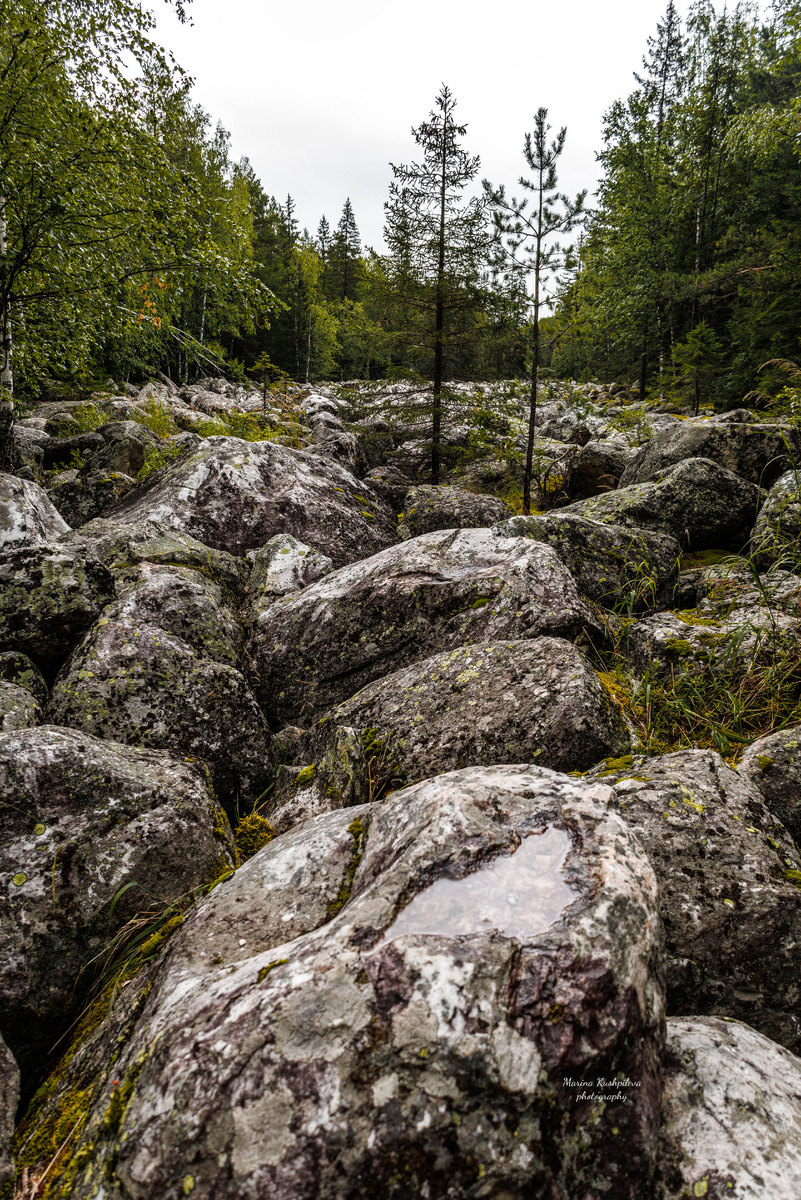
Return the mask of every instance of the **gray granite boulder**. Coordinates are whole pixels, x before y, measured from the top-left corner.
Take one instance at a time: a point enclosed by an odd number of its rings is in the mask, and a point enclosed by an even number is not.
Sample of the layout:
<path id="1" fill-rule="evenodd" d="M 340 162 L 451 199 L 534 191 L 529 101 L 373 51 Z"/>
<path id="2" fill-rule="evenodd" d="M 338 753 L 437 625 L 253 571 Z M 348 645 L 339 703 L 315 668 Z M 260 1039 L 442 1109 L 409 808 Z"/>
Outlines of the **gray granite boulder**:
<path id="1" fill-rule="evenodd" d="M 53 505 L 46 493 L 38 484 L 9 474 L 0 474 L 0 551 L 17 546 L 34 546 L 55 540 L 69 531 L 69 526 Z"/>
<path id="2" fill-rule="evenodd" d="M 798 947 L 801 942 L 801 894 L 798 850 L 786 829 L 766 805 L 759 791 L 712 750 L 687 750 L 655 758 L 637 757 L 597 768 L 590 774 L 614 786 L 621 812 L 646 849 L 659 880 L 660 904 L 667 942 L 668 1015 L 715 1014 L 743 1020 L 794 1052 L 801 1044 L 798 975 Z"/>
<path id="3" fill-rule="evenodd" d="M 234 613 L 227 605 L 222 588 L 199 571 L 188 567 L 159 564 L 143 561 L 118 582 L 119 600 L 104 610 L 104 619 L 133 625 L 147 624 L 171 633 L 191 646 L 198 655 L 232 667 L 238 667 L 242 646 L 242 628 Z"/>
<path id="4" fill-rule="evenodd" d="M 394 523 L 392 516 L 366 483 L 358 481 L 349 471 L 325 458 L 268 442 L 246 442 L 236 438 L 210 437 L 196 450 L 185 454 L 156 473 L 112 509 L 109 514 L 120 524 L 130 524 L 144 520 L 155 521 L 176 532 L 186 533 L 209 546 L 239 556 L 261 546 L 277 533 L 288 533 L 328 555 L 337 566 L 373 554 L 394 542 Z"/>
<path id="5" fill-rule="evenodd" d="M 122 602 L 115 612 L 99 620 L 55 680 L 48 710 L 48 720 L 102 738 L 170 752 L 181 757 L 206 762 L 219 797 L 232 818 L 238 806 L 244 812 L 268 787 L 278 752 L 264 718 L 241 672 L 232 664 L 234 630 L 213 624 L 215 608 L 208 594 L 195 591 L 196 609 L 187 632 L 192 642 L 147 618 L 148 588 L 133 595 L 146 601 L 142 613 Z M 183 627 L 185 619 L 178 606 L 171 614 L 155 618 Z M 208 627 L 192 621 L 198 610 L 211 618 Z M 173 593 L 177 601 L 193 593 L 182 585 Z"/>
<path id="6" fill-rule="evenodd" d="M 510 514 L 506 503 L 494 496 L 466 491 L 458 487 L 421 485 L 410 489 L 403 500 L 403 510 L 399 517 L 398 534 L 402 541 L 431 531 L 461 528 L 478 528 L 491 526 Z"/>
<path id="7" fill-rule="evenodd" d="M 770 734 L 751 743 L 746 749 L 737 767 L 738 774 L 758 789 L 770 811 L 782 822 L 798 845 L 801 845 L 801 728 L 796 726 Z M 801 885 L 801 877 L 796 882 Z"/>
<path id="8" fill-rule="evenodd" d="M 794 571 L 801 569 L 801 549 L 799 542 L 801 535 L 801 484 L 796 470 L 789 470 L 773 484 L 760 511 L 752 532 L 749 550 L 758 570 L 762 571 L 779 562 Z"/>
<path id="9" fill-rule="evenodd" d="M 583 652 L 563 639 L 543 637 L 526 640 L 481 642 L 459 647 L 417 662 L 374 682 L 334 709 L 296 744 L 296 754 L 303 762 L 316 763 L 330 752 L 340 725 L 355 728 L 363 736 L 372 785 L 378 790 L 388 781 L 405 783 L 467 766 L 536 762 L 540 766 L 566 771 L 587 769 L 602 758 L 624 754 L 630 742 L 619 715 Z"/>
<path id="10" fill-rule="evenodd" d="M 617 488 L 625 470 L 637 453 L 634 449 L 621 442 L 591 440 L 583 445 L 570 471 L 567 487 L 568 493 L 572 499 L 590 497 Z"/>
<path id="11" fill-rule="evenodd" d="M 150 1200 L 183 1195 L 311 1200 L 374 1196 L 589 1196 L 601 1177 L 618 1200 L 635 1200 L 649 1194 L 656 1150 L 664 1024 L 660 971 L 661 942 L 654 875 L 630 829 L 607 805 L 610 792 L 537 768 L 509 767 L 456 772 L 403 791 L 380 806 L 327 815 L 272 843 L 198 906 L 174 939 L 160 973 L 115 999 L 104 1028 L 86 1037 L 39 1106 L 30 1132 L 42 1143 L 60 1119 L 67 1089 L 83 1088 L 85 1119 L 56 1178 L 73 1200 L 104 1194 Z M 102 1049 L 112 1041 L 118 1050 L 112 1067 Z"/>
<path id="12" fill-rule="evenodd" d="M 0 1029 L 25 1072 L 39 1073 L 43 1058 L 62 1032 L 75 998 L 81 996 L 80 973 L 106 947 L 114 932 L 138 911 L 167 906 L 234 864 L 235 851 L 230 828 L 216 801 L 206 772 L 198 766 L 157 752 L 124 746 L 69 729 L 44 726 L 0 734 L 0 794 L 3 800 L 3 824 L 0 848 Z"/>
<path id="13" fill-rule="evenodd" d="M 748 540 L 757 517 L 763 494 L 758 487 L 711 460 L 695 458 L 667 467 L 655 480 L 623 486 L 616 490 L 573 503 L 563 510 L 609 524 L 654 530 L 668 535 L 694 551 L 710 548 L 741 548 Z"/>
<path id="14" fill-rule="evenodd" d="M 388 549 L 370 559 L 339 570 L 298 592 L 259 606 L 248 615 L 246 658 L 259 701 L 275 727 L 324 712 L 372 681 L 428 655 L 472 642 L 549 635 L 573 640 L 589 630 L 600 640 L 601 627 L 580 597 L 569 573 L 549 547 L 523 538 L 499 538 L 484 528 L 430 533 Z"/>
<path id="15" fill-rule="evenodd" d="M 59 666 L 73 647 L 84 635 L 115 595 L 114 580 L 107 568 L 95 559 L 86 559 L 70 548 L 56 543 L 48 545 L 18 546 L 0 552 L 0 651 L 18 651 L 30 657 L 46 674 Z"/>
<path id="16" fill-rule="evenodd" d="M 618 527 L 585 517 L 573 511 L 561 510 L 541 515 L 511 517 L 493 527 L 493 532 L 504 537 L 522 536 L 551 545 L 571 573 L 581 594 L 608 608 L 618 607 L 633 611 L 663 605 L 669 602 L 677 579 L 680 547 L 676 539 L 663 533 L 645 529 Z"/>
<path id="17" fill-rule="evenodd" d="M 793 428 L 768 424 L 754 424 L 690 419 L 656 433 L 627 466 L 620 481 L 622 487 L 655 479 L 670 467 L 688 459 L 704 459 L 713 461 L 742 478 L 767 489 L 786 471 L 793 461 L 801 462 L 801 432 Z"/>
<path id="18" fill-rule="evenodd" d="M 743 1023 L 711 1017 L 669 1020 L 664 1075 L 663 1116 L 660 1134 L 659 1171 L 654 1200 L 684 1200 L 688 1198 L 755 1200 L 797 1200 L 801 1168 L 801 1060 Z"/>
<path id="19" fill-rule="evenodd" d="M 157 522 L 145 521 L 122 525 L 106 518 L 98 518 L 62 537 L 63 544 L 88 557 L 96 558 L 107 566 L 115 577 L 124 579 L 131 571 L 135 576 L 140 562 L 192 568 L 220 586 L 228 599 L 237 603 L 241 600 L 249 573 L 247 563 L 224 551 L 214 549 L 183 533 L 177 532 Z"/>
<path id="20" fill-rule="evenodd" d="M 13 1056 L 0 1036 L 0 1194 L 13 1184 L 14 1170 L 10 1149 L 10 1145 L 15 1123 L 15 1116 L 19 1100 L 19 1071 Z"/>

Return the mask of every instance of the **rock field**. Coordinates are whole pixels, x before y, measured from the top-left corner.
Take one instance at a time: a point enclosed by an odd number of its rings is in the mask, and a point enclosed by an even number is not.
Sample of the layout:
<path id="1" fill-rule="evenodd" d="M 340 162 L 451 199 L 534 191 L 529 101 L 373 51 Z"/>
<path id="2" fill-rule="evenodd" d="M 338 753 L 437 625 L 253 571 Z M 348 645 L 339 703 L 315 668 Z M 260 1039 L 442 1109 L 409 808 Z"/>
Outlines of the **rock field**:
<path id="1" fill-rule="evenodd" d="M 400 422 L 404 384 L 291 387 L 279 402 L 216 378 L 178 389 L 158 382 L 32 406 L 7 430 L 0 466 L 0 1200 L 781 1200 L 801 1196 L 801 438 L 796 426 L 746 410 L 689 417 L 614 388 L 553 384 L 541 407 L 535 449 L 536 513 L 517 512 L 525 409 L 499 403 L 497 444 L 471 437 L 471 384 L 456 387 L 444 428 L 445 483 L 427 483 L 423 426 Z"/>

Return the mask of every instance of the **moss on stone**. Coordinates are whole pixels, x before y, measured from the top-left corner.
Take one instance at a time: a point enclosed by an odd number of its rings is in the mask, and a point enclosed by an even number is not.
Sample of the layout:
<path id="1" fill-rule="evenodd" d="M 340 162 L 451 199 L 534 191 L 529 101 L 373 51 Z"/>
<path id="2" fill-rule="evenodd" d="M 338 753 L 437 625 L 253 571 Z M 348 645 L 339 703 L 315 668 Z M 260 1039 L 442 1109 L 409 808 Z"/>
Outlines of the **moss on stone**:
<path id="1" fill-rule="evenodd" d="M 236 828 L 235 837 L 240 859 L 243 862 L 250 858 L 271 841 L 274 835 L 274 829 L 266 819 L 254 811 L 242 819 Z"/>
<path id="2" fill-rule="evenodd" d="M 336 898 L 327 907 L 327 915 L 329 919 L 337 915 L 345 905 L 350 897 L 356 872 L 363 856 L 367 838 L 367 830 L 361 820 L 357 817 L 348 827 L 347 831 L 353 839 L 353 844 L 350 859 L 346 873 Z"/>

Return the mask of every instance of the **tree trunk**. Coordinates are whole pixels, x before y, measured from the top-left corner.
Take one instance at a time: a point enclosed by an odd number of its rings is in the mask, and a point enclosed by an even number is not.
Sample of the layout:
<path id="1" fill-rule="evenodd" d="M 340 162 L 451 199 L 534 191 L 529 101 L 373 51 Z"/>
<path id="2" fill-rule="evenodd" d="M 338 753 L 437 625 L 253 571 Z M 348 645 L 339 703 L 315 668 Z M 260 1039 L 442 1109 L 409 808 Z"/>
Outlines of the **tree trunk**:
<path id="1" fill-rule="evenodd" d="M 13 351 L 10 303 L 7 297 L 4 302 L 1 316 L 2 332 L 2 340 L 0 344 L 0 390 L 4 389 L 8 392 L 9 397 L 13 396 Z M 5 293 L 7 286 L 5 263 L 7 248 L 6 196 L 0 196 L 0 262 L 2 266 L 0 273 Z"/>
<path id="2" fill-rule="evenodd" d="M 446 189 L 447 143 L 447 123 L 448 115 L 446 110 L 444 119 L 440 189 L 440 209 L 436 306 L 435 319 L 434 378 L 432 422 L 432 441 L 431 484 L 438 485 L 440 481 L 440 451 L 442 407 L 443 345 L 444 311 L 445 246 Z"/>

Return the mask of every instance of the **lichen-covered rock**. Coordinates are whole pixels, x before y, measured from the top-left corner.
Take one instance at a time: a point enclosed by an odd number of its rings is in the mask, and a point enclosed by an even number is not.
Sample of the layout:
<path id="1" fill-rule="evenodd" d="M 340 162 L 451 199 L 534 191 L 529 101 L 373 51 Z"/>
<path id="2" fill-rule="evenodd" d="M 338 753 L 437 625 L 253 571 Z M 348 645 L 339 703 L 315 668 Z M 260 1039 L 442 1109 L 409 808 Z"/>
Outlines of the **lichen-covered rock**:
<path id="1" fill-rule="evenodd" d="M 34 696 L 26 689 L 15 684 L 2 681 L 0 685 L 0 731 L 8 731 L 30 727 L 39 724 L 42 718 L 42 711 Z"/>
<path id="2" fill-rule="evenodd" d="M 598 767 L 590 774 L 614 785 L 622 813 L 646 849 L 657 874 L 667 947 L 668 1014 L 673 1015 L 716 1014 L 743 1020 L 792 1050 L 801 1047 L 801 1020 L 798 955 L 801 938 L 801 900 L 799 852 L 784 826 L 766 805 L 759 791 L 711 750 L 687 750 L 655 758 L 639 757 Z"/>
<path id="3" fill-rule="evenodd" d="M 400 513 L 403 509 L 403 502 L 413 482 L 400 470 L 396 467 L 387 465 L 381 465 L 373 468 L 366 476 L 366 480 L 371 486 L 377 495 L 386 502 L 394 514 Z"/>
<path id="4" fill-rule="evenodd" d="M 430 654 L 472 642 L 548 635 L 575 639 L 588 629 L 601 638 L 601 628 L 579 596 L 570 574 L 549 547 L 521 538 L 499 538 L 486 529 L 434 532 L 390 548 L 368 560 L 341 569 L 306 588 L 253 610 L 249 617 L 245 652 L 263 710 L 278 727 L 306 715 L 321 714 L 370 682 Z"/>
<path id="5" fill-rule="evenodd" d="M 655 479 L 671 467 L 687 459 L 706 459 L 717 463 L 734 474 L 766 489 L 795 461 L 801 460 L 801 433 L 797 429 L 770 424 L 722 423 L 700 419 L 689 419 L 657 433 L 637 454 L 624 471 L 620 482 L 623 487 Z"/>
<path id="6" fill-rule="evenodd" d="M 214 797 L 207 774 L 200 767 L 165 754 L 123 746 L 68 729 L 44 726 L 0 735 L 0 794 L 3 811 L 0 863 L 0 1028 L 24 1072 L 38 1073 L 81 987 L 75 990 L 81 970 L 105 948 L 114 932 L 138 911 L 170 904 L 234 864 L 235 852 L 231 831 Z M 137 886 L 120 890 L 134 880 Z"/>
<path id="7" fill-rule="evenodd" d="M 136 626 L 143 624 L 153 626 L 173 634 L 191 646 L 199 655 L 230 666 L 238 667 L 242 644 L 242 629 L 233 612 L 228 608 L 221 588 L 198 571 L 187 567 L 158 564 L 143 561 L 118 582 L 119 600 L 105 609 L 104 619 Z"/>
<path id="8" fill-rule="evenodd" d="M 295 747 L 301 761 L 316 763 L 330 751 L 340 725 L 356 728 L 363 737 L 373 786 L 379 787 L 391 779 L 395 785 L 469 766 L 532 762 L 559 770 L 585 770 L 606 756 L 619 756 L 629 748 L 628 734 L 594 670 L 582 652 L 564 639 L 538 638 L 528 640 L 482 642 L 460 647 L 422 660 L 373 683 L 336 708 L 306 734 Z"/>
<path id="9" fill-rule="evenodd" d="M 737 768 L 738 774 L 758 789 L 770 811 L 782 822 L 800 847 L 801 845 L 801 728 L 796 726 L 775 732 L 757 740 L 747 747 Z M 801 886 L 801 878 L 796 881 Z"/>
<path id="10" fill-rule="evenodd" d="M 134 487 L 136 475 L 144 465 L 145 439 L 126 434 L 114 440 L 107 441 L 99 435 L 91 435 L 98 438 L 100 444 L 96 451 L 80 469 L 74 478 L 53 482 L 49 494 L 57 508 L 74 529 L 102 515 L 117 501 Z"/>
<path id="11" fill-rule="evenodd" d="M 581 593 L 605 607 L 624 606 L 633 610 L 658 606 L 668 602 L 678 576 L 680 545 L 674 537 L 653 530 L 616 527 L 565 509 L 541 515 L 511 517 L 493 527 L 493 532 L 504 537 L 522 536 L 551 545 L 571 573 Z"/>
<path id="12" fill-rule="evenodd" d="M 432 531 L 462 528 L 480 528 L 492 526 L 510 513 L 505 502 L 493 496 L 466 491 L 458 487 L 421 485 L 410 489 L 403 500 L 403 510 L 398 526 L 398 535 L 403 541 Z"/>
<path id="13" fill-rule="evenodd" d="M 186 567 L 199 571 L 220 586 L 228 597 L 237 602 L 241 599 L 248 576 L 247 564 L 228 553 L 205 545 L 189 535 L 176 532 L 156 522 L 146 521 L 123 525 L 106 518 L 98 518 L 62 537 L 63 543 L 79 552 L 103 562 L 115 576 L 123 578 L 143 561 L 159 564 Z"/>
<path id="14" fill-rule="evenodd" d="M 586 498 L 617 488 L 624 471 L 637 452 L 622 442 L 601 441 L 592 440 L 583 445 L 570 471 L 566 487 L 571 498 Z"/>
<path id="15" fill-rule="evenodd" d="M 278 597 L 293 592 L 298 591 L 326 575 L 332 570 L 333 564 L 331 559 L 287 534 L 279 534 L 269 540 L 261 549 L 249 552 L 247 557 L 251 570 L 246 591 L 246 605 L 260 607 Z"/>
<path id="16" fill-rule="evenodd" d="M 650 481 L 623 486 L 616 490 L 573 503 L 562 511 L 576 514 L 609 524 L 654 530 L 667 534 L 692 550 L 711 548 L 740 548 L 746 543 L 756 520 L 762 496 L 758 487 L 711 460 L 696 457 L 665 468 L 660 477 Z"/>
<path id="17" fill-rule="evenodd" d="M 655 1200 L 684 1200 L 688 1198 L 755 1200 L 796 1200 L 801 1172 L 801 1060 L 743 1023 L 709 1017 L 668 1020 L 658 1178 L 655 1191 Z"/>
<path id="18" fill-rule="evenodd" d="M 175 531 L 189 534 L 209 546 L 239 555 L 260 547 L 277 533 L 289 533 L 330 557 L 337 566 L 375 553 L 394 541 L 394 523 L 388 510 L 371 492 L 369 485 L 357 480 L 349 471 L 328 459 L 268 442 L 246 442 L 236 438 L 212 437 L 204 440 L 200 448 L 167 465 L 113 508 L 110 514 L 121 525 L 145 520 L 158 522 Z"/>
<path id="19" fill-rule="evenodd" d="M 41 672 L 31 660 L 26 655 L 16 652 L 9 651 L 0 653 L 0 680 L 17 685 L 31 693 L 40 706 L 46 705 L 49 693 L 49 689 Z"/>
<path id="20" fill-rule="evenodd" d="M 780 562 L 794 571 L 801 569 L 801 488 L 797 471 L 793 469 L 782 475 L 774 484 L 761 508 L 752 532 L 749 548 L 757 570 L 764 571 L 774 564 Z"/>
<path id="21" fill-rule="evenodd" d="M 637 675 L 648 672 L 654 678 L 657 674 L 708 673 L 726 677 L 735 669 L 752 669 L 796 649 L 801 631 L 801 620 L 782 613 L 734 609 L 728 619 L 717 620 L 702 615 L 696 610 L 660 613 L 648 616 L 626 629 L 623 645 L 629 664 Z"/>
<path id="22" fill-rule="evenodd" d="M 44 490 L 36 483 L 8 474 L 0 474 L 0 551 L 21 545 L 34 546 L 56 540 L 70 528 L 55 508 Z"/>
<path id="23" fill-rule="evenodd" d="M 374 779 L 370 774 L 371 766 L 362 729 L 340 724 L 326 730 L 328 736 L 313 748 L 314 761 L 299 764 L 298 759 L 304 758 L 303 743 L 295 748 L 293 765 L 281 765 L 276 774 L 275 786 L 265 802 L 264 810 L 274 831 L 279 834 L 317 815 L 360 805 L 374 799 L 383 788 L 376 769 Z"/>
<path id="24" fill-rule="evenodd" d="M 193 760 L 198 758 L 207 764 L 220 800 L 232 816 L 238 804 L 245 810 L 268 786 L 278 751 L 263 716 L 240 670 L 207 655 L 210 647 L 226 647 L 224 632 L 204 638 L 204 630 L 195 630 L 194 645 L 155 624 L 120 614 L 117 618 L 103 617 L 73 654 L 54 683 L 48 710 L 49 720 L 105 739 L 162 750 Z"/>
<path id="25" fill-rule="evenodd" d="M 73 647 L 84 635 L 115 595 L 114 580 L 107 568 L 97 560 L 85 559 L 69 547 L 58 544 L 19 546 L 0 552 L 0 651 L 16 650 L 29 656 L 46 674 L 59 666 Z"/>
<path id="26" fill-rule="evenodd" d="M 51 437 L 43 444 L 43 465 L 45 470 L 52 470 L 56 468 L 72 465 L 75 455 L 93 455 L 104 447 L 104 438 L 96 432 L 85 432 L 65 437 Z"/>
<path id="27" fill-rule="evenodd" d="M 19 1100 L 19 1071 L 12 1054 L 0 1035 L 0 1194 L 4 1194 L 3 1190 L 13 1182 L 14 1170 L 10 1150 L 10 1145 L 14 1129 L 16 1112 Z"/>
<path id="28" fill-rule="evenodd" d="M 81 1047 L 42 1102 L 25 1135 L 45 1146 L 69 1095 L 87 1083 L 70 1159 L 57 1166 L 57 1184 L 75 1200 L 103 1194 L 110 1199 L 161 1200 L 194 1193 L 210 1200 L 340 1200 L 344 1197 L 592 1196 L 599 1178 L 617 1200 L 637 1200 L 649 1194 L 657 1139 L 664 1026 L 660 971 L 661 940 L 653 872 L 626 824 L 606 806 L 608 792 L 541 769 L 504 767 L 456 772 L 397 793 L 390 803 L 323 817 L 272 843 L 203 902 L 176 936 L 162 971 L 136 1010 L 124 996 L 115 1001 L 108 1024 Z M 113 1066 L 100 1054 L 101 1038 L 119 1047 Z"/>

